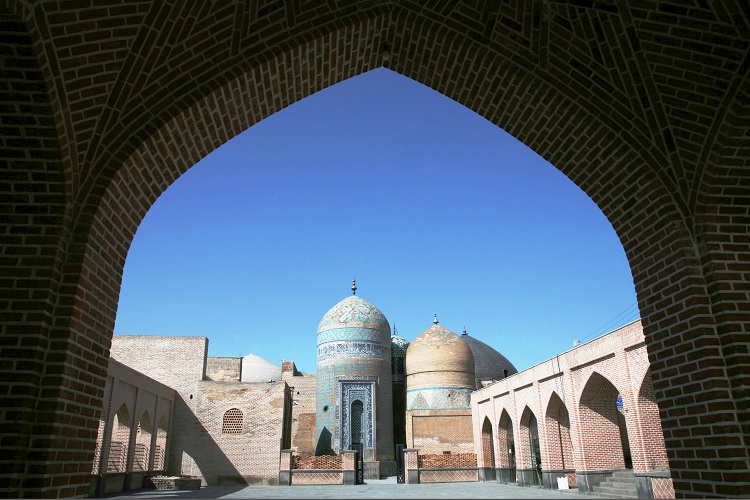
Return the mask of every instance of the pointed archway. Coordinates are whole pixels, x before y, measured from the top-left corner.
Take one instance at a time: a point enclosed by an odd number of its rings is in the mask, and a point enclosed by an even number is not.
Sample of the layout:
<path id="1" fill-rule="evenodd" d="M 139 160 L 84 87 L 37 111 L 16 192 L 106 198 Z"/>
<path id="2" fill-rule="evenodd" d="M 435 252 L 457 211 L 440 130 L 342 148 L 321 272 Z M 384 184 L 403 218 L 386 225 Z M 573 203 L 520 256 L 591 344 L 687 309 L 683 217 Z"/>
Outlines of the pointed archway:
<path id="1" fill-rule="evenodd" d="M 515 483 L 517 478 L 516 471 L 516 459 L 515 444 L 513 422 L 507 410 L 503 408 L 498 424 L 498 432 L 497 447 L 498 451 L 496 476 L 498 481 L 504 484 Z"/>
<path id="2" fill-rule="evenodd" d="M 496 479 L 495 469 L 496 465 L 495 460 L 495 447 L 492 424 L 489 418 L 485 416 L 482 426 L 481 436 L 482 464 L 479 466 L 480 472 L 479 476 L 481 481 L 491 481 Z"/>
<path id="3" fill-rule="evenodd" d="M 578 490 L 590 492 L 592 488 L 612 475 L 612 471 L 626 470 L 626 456 L 629 456 L 629 443 L 626 422 L 622 413 L 623 405 L 619 390 L 608 379 L 597 372 L 593 372 L 588 379 L 581 394 L 578 405 L 581 460 L 580 469 L 577 474 Z"/>
<path id="4" fill-rule="evenodd" d="M 62 439 L 77 449 L 87 449 L 70 467 L 78 471 L 53 491 L 62 496 L 86 494 L 92 462 L 101 392 L 125 255 L 143 214 L 174 179 L 212 149 L 276 111 L 324 87 L 382 65 L 436 89 L 507 130 L 564 172 L 600 206 L 620 237 L 633 270 L 652 366 L 653 385 L 665 434 L 682 437 L 682 407 L 698 420 L 690 426 L 709 438 L 677 437 L 666 442 L 677 494 L 748 494 L 748 416 L 741 410 L 748 379 L 746 348 L 747 318 L 736 314 L 748 300 L 748 291 L 736 289 L 748 271 L 740 264 L 748 260 L 746 195 L 737 187 L 748 184 L 748 159 L 738 152 L 748 148 L 747 32 L 740 2 L 710 2 L 667 15 L 656 6 L 551 2 L 474 9 L 464 2 L 420 3 L 347 3 L 281 2 L 277 8 L 257 9 L 246 3 L 201 2 L 192 10 L 181 3 L 146 2 L 123 6 L 129 26 L 118 30 L 118 44 L 100 44 L 113 35 L 110 10 L 90 11 L 91 19 L 79 20 L 76 3 L 3 1 L 9 53 L 24 61 L 2 78 L 35 93 L 4 107 L 17 120 L 6 132 L 9 168 L 2 170 L 2 186 L 14 201 L 0 208 L 8 230 L 3 263 L 11 314 L 3 323 L 4 361 L 21 367 L 22 380 L 4 381 L 3 394 L 23 393 L 17 403 L 18 431 L 4 442 L 3 476 L 16 496 L 56 480 L 59 461 L 49 460 L 50 443 Z M 691 457 L 714 441 L 729 450 L 696 479 Z M 83 68 L 78 50 L 85 50 L 108 63 Z M 671 29 L 679 18 L 708 27 L 689 32 Z M 719 383 L 695 386 L 699 370 Z M 711 478 L 732 469 L 728 487 Z M 678 401 L 671 392 L 695 395 L 690 401 Z M 664 51 L 676 46 L 684 47 L 665 60 Z M 717 47 L 723 57 L 707 57 Z"/>
<path id="5" fill-rule="evenodd" d="M 519 460 L 520 462 L 517 471 L 517 482 L 519 486 L 541 485 L 542 481 L 542 458 L 538 422 L 536 417 L 530 408 L 526 406 L 523 411 L 519 420 L 519 435 L 518 440 Z"/>
<path id="6" fill-rule="evenodd" d="M 554 489 L 558 488 L 557 477 L 567 477 L 568 485 L 573 487 L 577 486 L 573 451 L 573 447 L 570 430 L 570 416 L 567 408 L 557 392 L 553 392 L 549 399 L 545 415 L 545 433 L 547 441 L 545 447 L 546 453 L 545 468 L 543 472 L 544 487 Z"/>

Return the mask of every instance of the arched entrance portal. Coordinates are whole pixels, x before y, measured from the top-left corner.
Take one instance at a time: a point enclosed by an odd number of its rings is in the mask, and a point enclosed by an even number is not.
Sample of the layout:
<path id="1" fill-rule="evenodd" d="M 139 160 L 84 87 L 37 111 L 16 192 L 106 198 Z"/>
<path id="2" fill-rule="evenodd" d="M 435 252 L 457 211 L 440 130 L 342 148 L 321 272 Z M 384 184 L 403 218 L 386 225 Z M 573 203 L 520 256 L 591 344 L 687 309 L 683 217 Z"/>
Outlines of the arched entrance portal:
<path id="1" fill-rule="evenodd" d="M 48 2 L 36 5 L 8 0 L 0 5 L 10 36 L 4 36 L 3 80 L 12 83 L 3 112 L 15 118 L 3 134 L 8 167 L 0 173 L 1 186 L 14 202 L 2 206 L 5 228 L 3 297 L 9 302 L 2 326 L 3 360 L 19 376 L 2 382 L 2 394 L 20 394 L 1 422 L 10 434 L 3 442 L 2 476 L 10 497 L 41 492 L 42 485 L 61 484 L 44 492 L 61 496 L 86 495 L 108 354 L 125 256 L 140 221 L 153 202 L 179 175 L 213 149 L 279 109 L 333 83 L 383 65 L 438 90 L 511 133 L 566 174 L 598 204 L 620 237 L 633 270 L 664 433 L 679 437 L 684 413 L 695 415 L 691 436 L 666 440 L 677 496 L 699 494 L 745 496 L 750 492 L 749 417 L 742 410 L 749 374 L 745 340 L 750 324 L 740 312 L 750 299 L 750 292 L 736 286 L 746 281 L 744 262 L 750 261 L 746 196 L 742 188 L 750 179 L 747 156 L 750 88 L 745 61 L 749 43 L 741 3 L 707 3 L 665 14 L 658 5 L 530 3 L 515 7 L 491 3 L 476 9 L 463 2 L 409 4 L 286 2 L 264 10 L 247 3 L 164 4 L 159 2 L 124 5 L 117 15 L 128 27 L 113 29 L 108 8 L 79 17 L 76 4 Z M 695 463 L 684 459 L 718 441 L 727 451 L 696 477 Z M 85 450 L 61 480 L 61 462 L 48 443 L 60 440 L 65 448 Z M 680 20 L 696 24 L 695 34 L 671 29 Z M 108 63 L 83 68 L 84 52 Z M 698 370 L 714 382 L 695 388 Z M 664 51 L 675 46 L 685 47 L 664 60 Z M 677 400 L 671 392 L 693 395 L 690 401 Z"/>

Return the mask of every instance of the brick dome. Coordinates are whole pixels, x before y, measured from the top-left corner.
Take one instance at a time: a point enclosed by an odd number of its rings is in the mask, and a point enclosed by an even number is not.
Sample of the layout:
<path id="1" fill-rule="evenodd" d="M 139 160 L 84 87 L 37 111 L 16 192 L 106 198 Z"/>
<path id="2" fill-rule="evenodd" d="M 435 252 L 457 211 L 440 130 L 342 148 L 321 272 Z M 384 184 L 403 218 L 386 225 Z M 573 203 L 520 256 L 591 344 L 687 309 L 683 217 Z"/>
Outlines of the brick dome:
<path id="1" fill-rule="evenodd" d="M 475 383 L 475 361 L 472 351 L 467 343 L 459 336 L 450 330 L 436 323 L 417 337 L 408 347 L 406 353 L 406 376 L 413 378 L 410 387 L 459 386 L 473 387 Z"/>
<path id="2" fill-rule="evenodd" d="M 496 381 L 519 372 L 516 368 L 506 357 L 490 346 L 464 332 L 461 337 L 468 345 L 474 355 L 475 365 L 475 376 L 478 388 L 482 387 L 481 382 Z"/>

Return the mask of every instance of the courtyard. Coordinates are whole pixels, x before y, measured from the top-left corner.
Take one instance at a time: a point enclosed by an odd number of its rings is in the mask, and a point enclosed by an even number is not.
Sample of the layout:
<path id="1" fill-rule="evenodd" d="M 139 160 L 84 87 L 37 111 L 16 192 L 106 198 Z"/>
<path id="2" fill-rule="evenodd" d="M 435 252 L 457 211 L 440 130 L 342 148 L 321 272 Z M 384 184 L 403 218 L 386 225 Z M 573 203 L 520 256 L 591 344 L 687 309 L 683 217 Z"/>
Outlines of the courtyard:
<path id="1" fill-rule="evenodd" d="M 264 499 L 303 498 L 315 499 L 322 498 L 354 499 L 385 498 L 459 499 L 465 498 L 482 499 L 561 498 L 604 498 L 599 496 L 579 494 L 577 489 L 563 490 L 551 490 L 534 487 L 521 487 L 511 484 L 500 484 L 495 482 L 447 483 L 429 483 L 409 485 L 396 483 L 395 477 L 379 480 L 367 480 L 365 484 L 349 486 L 311 485 L 287 486 L 245 486 L 229 485 L 204 487 L 197 491 L 168 491 L 142 490 L 123 495 L 113 495 L 106 498 L 139 499 L 201 499 L 210 498 L 233 499 L 259 498 Z"/>

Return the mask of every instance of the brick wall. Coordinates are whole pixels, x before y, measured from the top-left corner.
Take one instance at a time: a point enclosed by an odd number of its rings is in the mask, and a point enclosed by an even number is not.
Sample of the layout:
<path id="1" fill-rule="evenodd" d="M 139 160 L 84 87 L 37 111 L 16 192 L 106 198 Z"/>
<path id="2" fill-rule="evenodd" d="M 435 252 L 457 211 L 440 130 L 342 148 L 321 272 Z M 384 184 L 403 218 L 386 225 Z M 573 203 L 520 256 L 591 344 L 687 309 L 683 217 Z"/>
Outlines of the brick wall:
<path id="1" fill-rule="evenodd" d="M 194 397 L 197 421 L 200 425 L 191 433 L 191 442 L 182 449 L 183 458 L 180 473 L 202 477 L 205 483 L 210 484 L 229 482 L 246 482 L 250 484 L 278 484 L 279 453 L 282 448 L 283 434 L 286 425 L 284 413 L 288 405 L 288 388 L 285 382 L 261 383 L 235 383 L 204 381 L 196 384 Z M 231 410 L 239 410 L 241 414 L 239 433 L 224 433 L 224 415 Z"/>
<path id="2" fill-rule="evenodd" d="M 322 88 L 382 65 L 445 94 L 512 134 L 563 172 L 592 198 L 612 223 L 630 262 L 643 319 L 654 390 L 677 495 L 749 496 L 750 492 L 748 385 L 748 329 L 748 207 L 750 87 L 745 60 L 750 45 L 742 2 L 666 3 L 467 3 L 284 2 L 275 10 L 244 3 L 168 4 L 153 1 L 91 7 L 75 3 L 2 0 L 3 32 L 3 106 L 0 190 L 9 201 L 1 206 L 2 365 L 14 376 L 1 382 L 3 438 L 0 473 L 8 495 L 72 496 L 86 493 L 106 375 L 107 356 L 115 318 L 122 271 L 132 238 L 151 205 L 176 178 L 215 148 L 262 119 Z M 383 42 L 389 43 L 389 60 L 383 58 Z"/>
<path id="3" fill-rule="evenodd" d="M 483 463 L 487 451 L 481 440 L 487 422 L 492 423 L 496 467 L 526 469 L 532 468 L 530 432 L 536 420 L 543 471 L 574 471 L 582 472 L 617 470 L 625 468 L 625 457 L 631 455 L 633 471 L 645 477 L 660 477 L 669 470 L 664 441 L 658 417 L 658 408 L 652 396 L 652 387 L 641 322 L 635 322 L 475 392 L 472 396 L 473 429 L 479 462 Z M 509 438 L 512 434 L 513 452 L 509 454 Z M 576 484 L 576 477 L 569 476 L 570 484 Z M 622 401 L 622 409 L 617 406 L 618 396 Z"/>
<path id="4" fill-rule="evenodd" d="M 136 472 L 154 474 L 164 470 L 163 452 L 166 448 L 176 393 L 173 389 L 114 360 L 110 360 L 105 390 L 104 405 L 98 433 L 92 469 L 91 496 L 123 490 L 125 473 L 133 472 L 128 488 L 142 488 L 142 476 Z"/>
<path id="5" fill-rule="evenodd" d="M 292 458 L 292 469 L 342 469 L 342 455 L 323 455 L 319 456 L 309 455 L 302 455 L 294 454 Z"/>
<path id="6" fill-rule="evenodd" d="M 292 361 L 282 361 L 282 378 L 289 386 L 292 402 L 291 427 L 291 447 L 301 454 L 311 454 L 315 453 L 316 421 L 316 392 L 317 384 L 315 375 L 298 372 Z"/>
<path id="7" fill-rule="evenodd" d="M 206 373 L 205 375 L 208 380 L 216 381 L 239 382 L 241 377 L 242 358 L 238 357 L 207 357 L 206 362 Z"/>
<path id="8" fill-rule="evenodd" d="M 177 394 L 174 407 L 174 415 L 172 427 L 172 441 L 167 453 L 168 473 L 178 475 L 182 474 L 199 475 L 198 468 L 193 458 L 194 452 L 185 451 L 193 449 L 198 439 L 197 402 L 195 398 L 198 383 L 204 379 L 208 346 L 208 339 L 204 337 L 153 336 L 141 335 L 115 335 L 112 341 L 111 356 L 122 363 L 176 390 Z M 179 358 L 179 363 L 171 362 Z"/>
<path id="9" fill-rule="evenodd" d="M 417 411 L 407 411 L 406 415 L 407 425 L 407 447 L 419 449 L 420 453 L 440 453 L 444 452 L 461 453 L 474 449 L 474 438 L 472 430 L 472 418 L 469 410 L 419 410 Z"/>
<path id="10" fill-rule="evenodd" d="M 418 454 L 418 463 L 420 468 L 440 468 L 463 467 L 477 467 L 477 455 L 474 453 L 443 453 L 439 454 Z"/>

